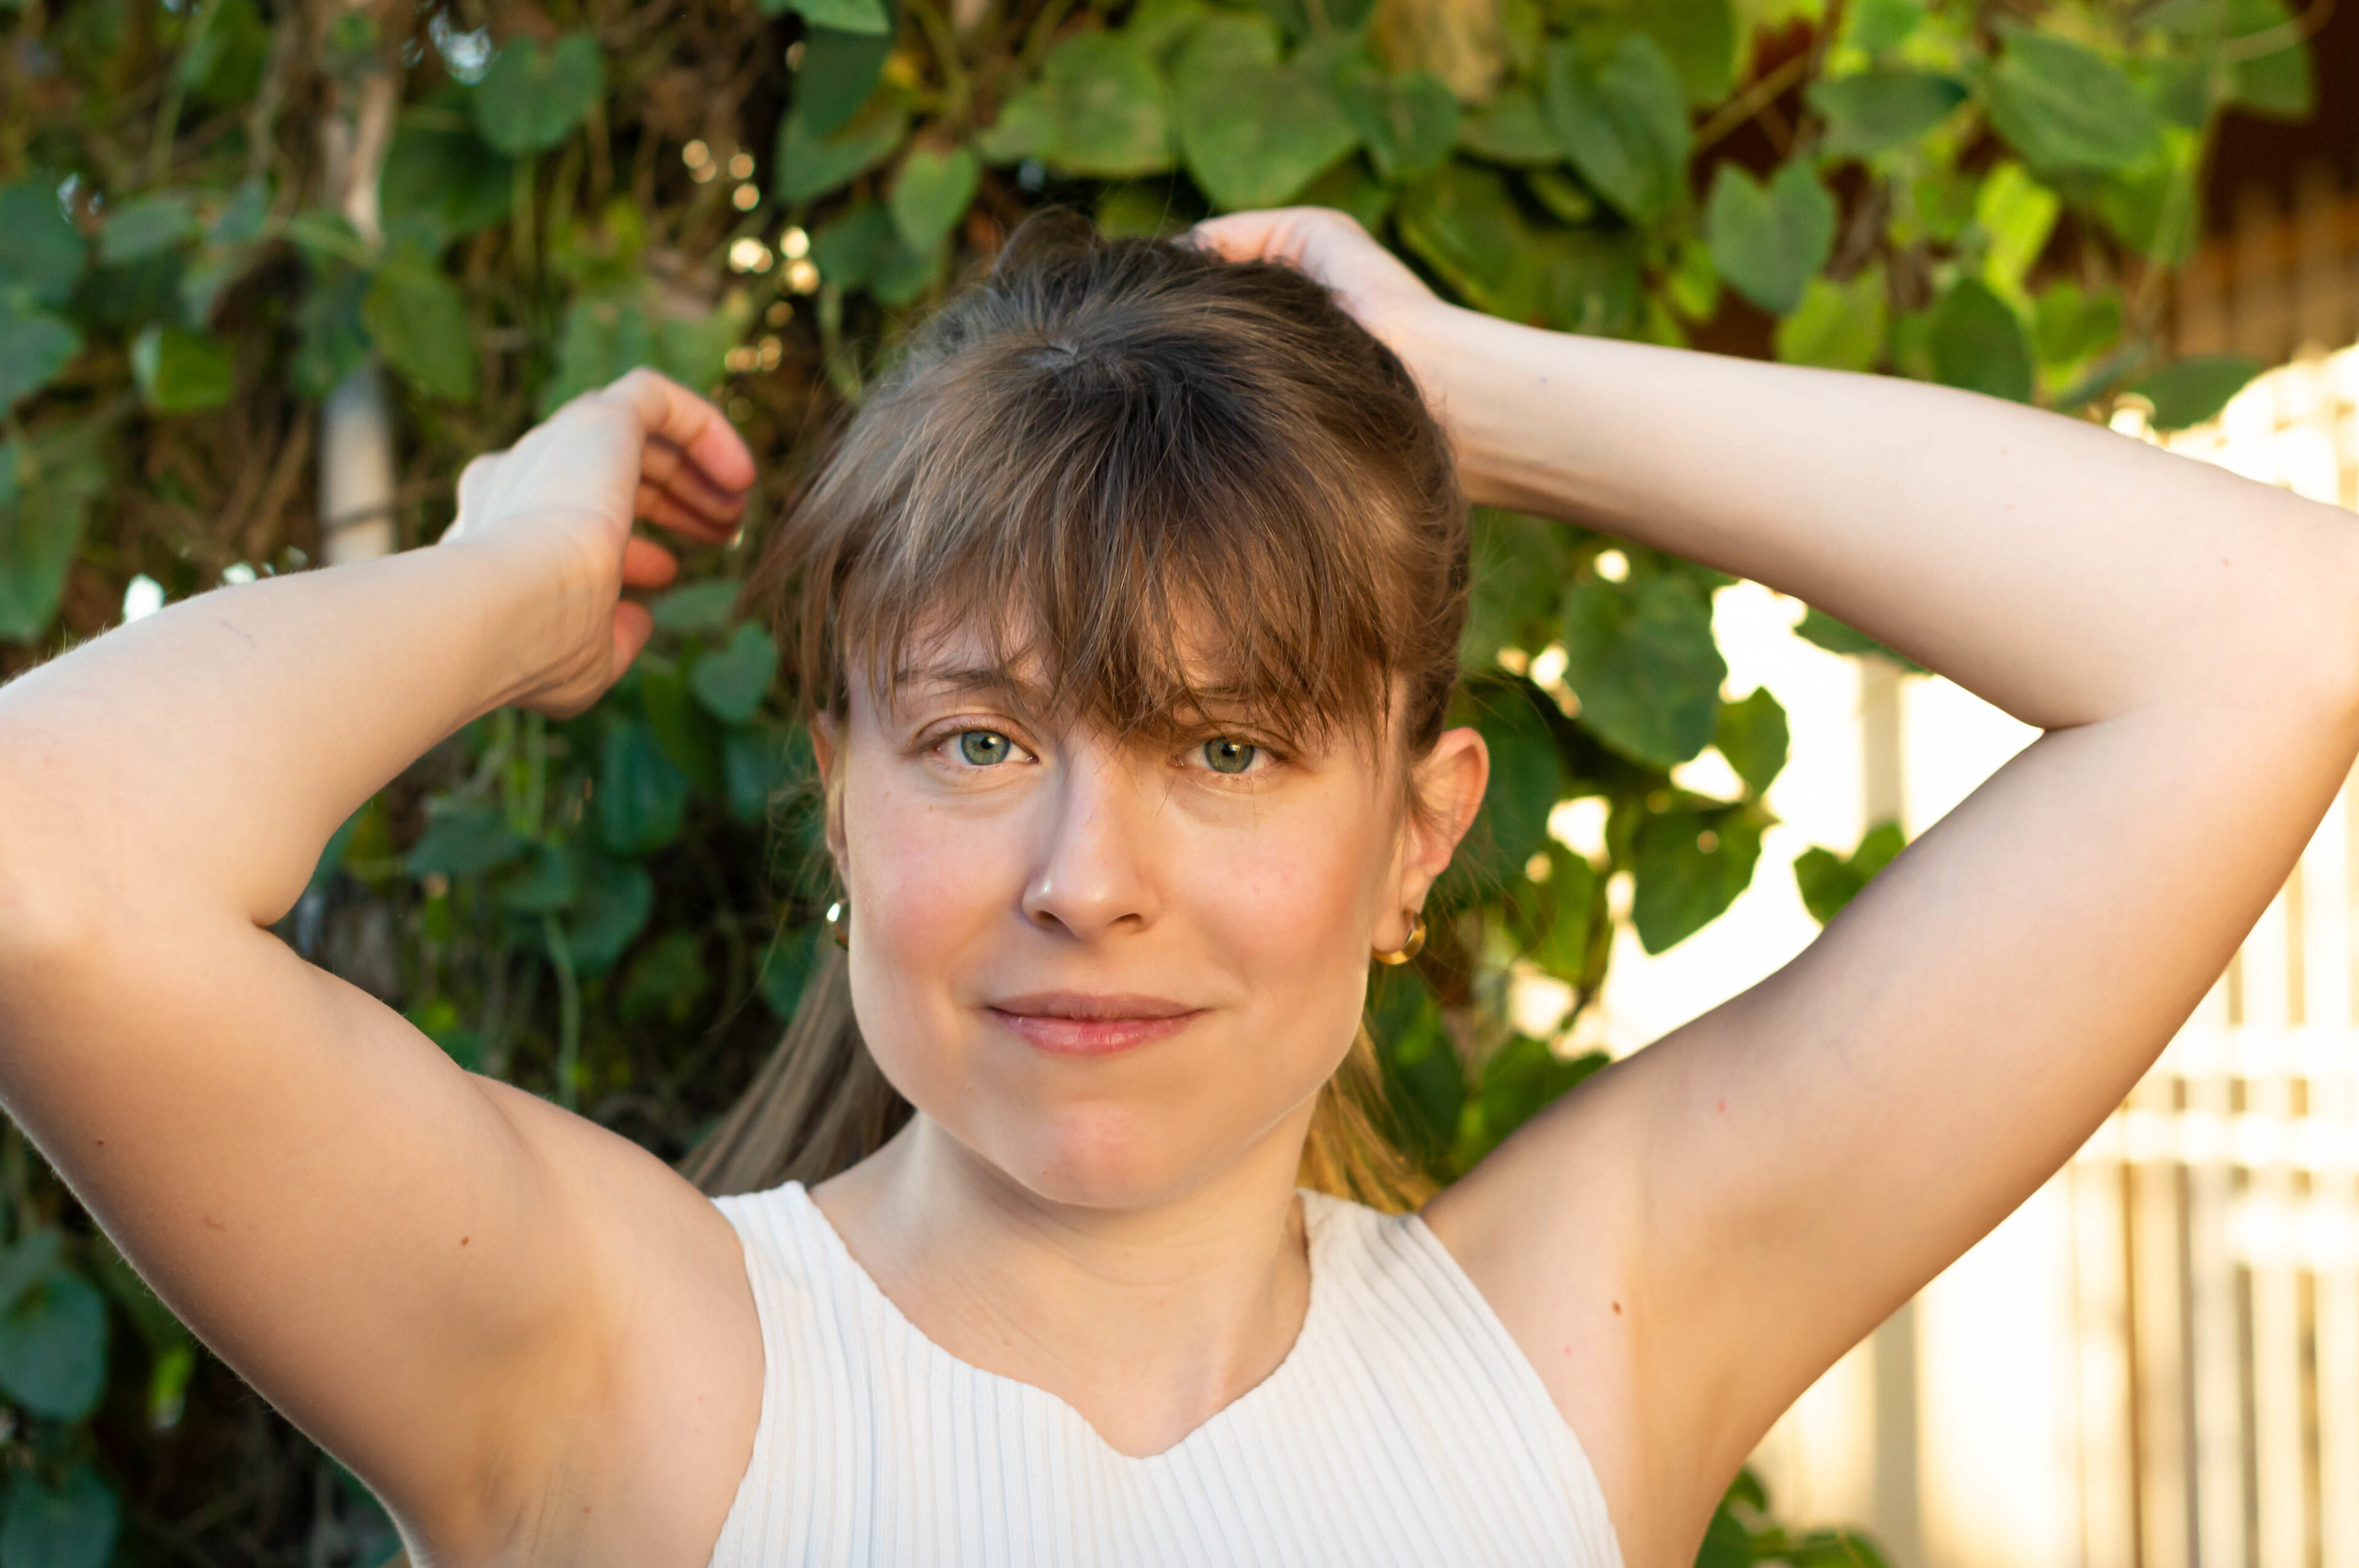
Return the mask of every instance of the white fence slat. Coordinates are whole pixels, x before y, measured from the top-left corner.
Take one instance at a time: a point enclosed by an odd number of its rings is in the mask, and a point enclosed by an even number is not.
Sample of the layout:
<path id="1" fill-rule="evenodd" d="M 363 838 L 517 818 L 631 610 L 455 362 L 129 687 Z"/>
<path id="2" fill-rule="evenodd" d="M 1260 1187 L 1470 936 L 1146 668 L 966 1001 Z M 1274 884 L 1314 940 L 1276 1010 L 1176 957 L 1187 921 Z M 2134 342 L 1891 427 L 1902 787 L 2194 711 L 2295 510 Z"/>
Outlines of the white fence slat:
<path id="1" fill-rule="evenodd" d="M 2197 1568 L 2246 1568 L 2244 1395 L 2236 1267 L 2228 1237 L 2229 1212 L 2234 1200 L 2234 1174 L 2223 1147 L 2187 1167 L 2188 1281 Z M 2226 1119 L 2231 1112 L 2230 1084 L 2224 1076 L 2207 1074 L 2187 1081 L 2189 1109 Z"/>
<path id="2" fill-rule="evenodd" d="M 2133 1303 L 2132 1352 L 2137 1397 L 2137 1502 L 2142 1568 L 2194 1568 L 2185 1259 L 2181 1230 L 2183 1171 L 2176 1162 L 2130 1167 L 2130 1214 Z M 2153 1073 L 2132 1092 L 2131 1103 L 2160 1117 L 2171 1113 L 2174 1079 Z"/>
<path id="3" fill-rule="evenodd" d="M 2078 1435 L 2082 1462 L 2082 1568 L 2139 1568 L 2135 1446 L 2127 1195 L 2128 1167 L 2111 1159 L 2075 1163 L 2065 1172 L 2073 1204 L 2074 1317 L 2079 1368 Z"/>

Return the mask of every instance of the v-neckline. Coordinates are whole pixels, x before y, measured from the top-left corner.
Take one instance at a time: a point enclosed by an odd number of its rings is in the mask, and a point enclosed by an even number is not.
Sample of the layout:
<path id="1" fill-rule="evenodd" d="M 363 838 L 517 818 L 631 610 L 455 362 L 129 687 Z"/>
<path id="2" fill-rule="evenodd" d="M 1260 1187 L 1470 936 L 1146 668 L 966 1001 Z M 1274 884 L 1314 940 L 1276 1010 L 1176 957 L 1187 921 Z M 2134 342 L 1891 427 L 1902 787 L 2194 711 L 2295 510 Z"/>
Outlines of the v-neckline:
<path id="1" fill-rule="evenodd" d="M 810 1228 L 817 1234 L 832 1265 L 845 1275 L 863 1302 L 887 1324 L 903 1331 L 923 1348 L 921 1353 L 946 1365 L 960 1376 L 1036 1404 L 1079 1429 L 1105 1457 L 1127 1465 L 1149 1467 L 1174 1462 L 1185 1452 L 1214 1440 L 1219 1431 L 1244 1420 L 1271 1397 L 1272 1387 L 1294 1376 L 1326 1314 L 1321 1241 L 1332 1217 L 1321 1205 L 1336 1202 L 1309 1189 L 1296 1189 L 1302 1213 L 1309 1285 L 1305 1314 L 1291 1345 L 1269 1372 L 1162 1450 L 1138 1456 L 1116 1449 L 1078 1409 L 1052 1390 L 979 1366 L 951 1352 L 912 1322 L 862 1264 L 802 1182 L 786 1183 Z"/>

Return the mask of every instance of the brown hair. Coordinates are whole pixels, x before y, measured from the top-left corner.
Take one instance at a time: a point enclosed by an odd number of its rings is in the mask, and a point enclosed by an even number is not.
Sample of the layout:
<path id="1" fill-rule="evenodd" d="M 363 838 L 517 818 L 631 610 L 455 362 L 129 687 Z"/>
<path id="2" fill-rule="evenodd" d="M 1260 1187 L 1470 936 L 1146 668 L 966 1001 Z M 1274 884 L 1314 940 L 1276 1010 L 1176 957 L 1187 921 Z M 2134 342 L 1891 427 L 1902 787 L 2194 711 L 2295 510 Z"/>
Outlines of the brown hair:
<path id="1" fill-rule="evenodd" d="M 948 627 L 978 629 L 1001 668 L 1041 671 L 1045 710 L 1130 735 L 1169 732 L 1206 715 L 1245 709 L 1261 727 L 1289 739 L 1371 741 L 1387 730 L 1397 680 L 1406 692 L 1399 730 L 1408 758 L 1430 750 L 1444 725 L 1468 595 L 1465 511 L 1446 442 L 1402 362 L 1305 276 L 1275 263 L 1231 263 L 1178 242 L 1098 239 L 1084 219 L 1049 211 L 1019 225 L 989 274 L 924 326 L 821 462 L 747 581 L 748 600 L 768 607 L 807 719 L 842 714 L 853 677 L 889 697 L 911 652 Z M 683 1168 L 707 1192 L 734 1192 L 832 1175 L 878 1148 L 912 1114 L 860 1041 L 842 956 L 826 947 L 777 1053 Z M 1301 1164 L 1303 1184 L 1396 1210 L 1417 1206 L 1430 1185 L 1381 1133 L 1379 1064 L 1365 1027 L 1319 1102 Z"/>

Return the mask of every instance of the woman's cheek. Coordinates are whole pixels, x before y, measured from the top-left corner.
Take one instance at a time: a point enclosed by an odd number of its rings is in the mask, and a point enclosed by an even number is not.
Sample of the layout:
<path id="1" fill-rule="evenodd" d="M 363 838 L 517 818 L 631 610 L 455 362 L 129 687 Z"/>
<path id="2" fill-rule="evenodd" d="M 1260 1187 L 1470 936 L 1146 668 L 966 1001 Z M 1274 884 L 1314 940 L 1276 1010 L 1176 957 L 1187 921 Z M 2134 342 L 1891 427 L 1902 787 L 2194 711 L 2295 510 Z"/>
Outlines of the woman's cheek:
<path id="1" fill-rule="evenodd" d="M 851 966 L 857 1014 L 879 1065 L 912 1099 L 925 1085 L 953 1082 L 960 1070 L 954 1055 L 969 1032 L 961 1006 L 963 969 L 1020 900 L 1020 885 L 1012 885 L 994 849 L 1008 834 L 888 783 L 878 783 L 845 823 L 847 887 L 853 913 Z"/>

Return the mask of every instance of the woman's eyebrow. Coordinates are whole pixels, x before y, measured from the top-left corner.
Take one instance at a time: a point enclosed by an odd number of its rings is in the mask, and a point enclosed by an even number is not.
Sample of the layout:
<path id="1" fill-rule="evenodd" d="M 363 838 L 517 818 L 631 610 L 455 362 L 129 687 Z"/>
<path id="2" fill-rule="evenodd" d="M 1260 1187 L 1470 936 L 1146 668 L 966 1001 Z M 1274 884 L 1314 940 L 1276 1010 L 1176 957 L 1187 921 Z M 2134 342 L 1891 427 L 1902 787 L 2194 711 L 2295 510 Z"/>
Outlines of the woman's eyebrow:
<path id="1" fill-rule="evenodd" d="M 1035 684 L 1019 679 L 1001 665 L 953 666 L 950 665 L 903 666 L 895 671 L 894 687 L 903 693 L 925 696 L 970 696 L 995 697 L 1023 709 L 1037 707 L 1042 695 Z"/>

